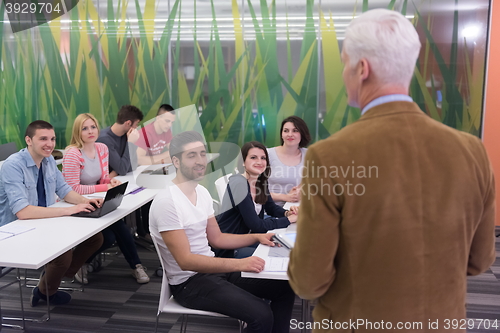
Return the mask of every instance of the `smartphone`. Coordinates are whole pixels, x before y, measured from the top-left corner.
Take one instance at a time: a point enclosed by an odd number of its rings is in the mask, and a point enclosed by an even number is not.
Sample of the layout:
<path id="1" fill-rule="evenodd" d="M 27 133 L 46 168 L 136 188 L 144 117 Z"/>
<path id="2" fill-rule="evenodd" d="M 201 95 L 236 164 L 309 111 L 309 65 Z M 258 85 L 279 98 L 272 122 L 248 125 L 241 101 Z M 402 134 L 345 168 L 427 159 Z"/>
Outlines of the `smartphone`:
<path id="1" fill-rule="evenodd" d="M 277 233 L 279 234 L 275 234 L 272 238 L 272 240 L 276 242 L 282 246 L 288 249 L 292 249 L 294 245 L 294 243 L 288 238 L 284 235 Z"/>

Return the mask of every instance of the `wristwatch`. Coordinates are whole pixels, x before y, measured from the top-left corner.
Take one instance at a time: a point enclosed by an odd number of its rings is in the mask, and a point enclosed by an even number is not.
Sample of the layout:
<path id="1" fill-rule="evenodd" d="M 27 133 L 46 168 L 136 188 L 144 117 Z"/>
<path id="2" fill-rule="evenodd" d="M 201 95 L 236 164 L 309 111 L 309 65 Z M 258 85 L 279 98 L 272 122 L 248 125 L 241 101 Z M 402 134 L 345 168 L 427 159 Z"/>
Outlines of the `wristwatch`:
<path id="1" fill-rule="evenodd" d="M 284 214 L 284 216 L 288 218 L 290 214 L 290 211 L 288 210 L 286 210 Z"/>

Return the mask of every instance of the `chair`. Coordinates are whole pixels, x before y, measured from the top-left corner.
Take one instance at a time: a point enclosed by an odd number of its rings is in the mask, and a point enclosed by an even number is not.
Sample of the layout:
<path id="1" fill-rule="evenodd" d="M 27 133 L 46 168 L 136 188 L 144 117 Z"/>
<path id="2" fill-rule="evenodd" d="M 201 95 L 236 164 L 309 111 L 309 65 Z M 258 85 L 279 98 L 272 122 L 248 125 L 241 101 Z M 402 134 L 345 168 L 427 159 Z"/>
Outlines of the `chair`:
<path id="1" fill-rule="evenodd" d="M 7 159 L 12 154 L 17 152 L 17 147 L 15 142 L 11 142 L 4 144 L 0 145 L 0 161 L 3 160 Z"/>
<path id="2" fill-rule="evenodd" d="M 219 197 L 219 201 L 221 205 L 222 203 L 222 201 L 227 188 L 227 185 L 229 181 L 229 177 L 232 176 L 232 173 L 225 175 L 217 179 L 215 182 L 216 189 Z"/>
<path id="3" fill-rule="evenodd" d="M 181 326 L 180 332 L 186 332 L 187 328 L 187 319 L 188 315 L 198 315 L 216 317 L 228 317 L 225 315 L 208 311 L 198 310 L 187 308 L 177 303 L 171 294 L 165 269 L 163 266 L 163 263 L 160 250 L 154 237 L 152 237 L 153 242 L 161 264 L 163 270 L 162 283 L 155 327 L 155 333 L 157 332 L 159 317 L 161 313 L 167 313 L 180 314 L 182 315 Z M 240 320 L 240 333 L 242 332 L 243 324 Z"/>
<path id="4" fill-rule="evenodd" d="M 25 330 L 25 318 L 23 301 L 22 290 L 21 280 L 19 274 L 19 270 L 17 270 L 16 281 L 11 282 L 8 283 L 0 288 L 2 289 L 16 283 L 17 282 L 19 285 L 19 291 L 21 304 L 22 318 L 12 317 L 2 317 L 0 312 L 0 332 L 2 327 L 14 328 L 18 329 Z M 0 267 L 0 278 L 6 275 L 15 269 L 14 268 L 6 267 Z M 4 318 L 6 320 L 22 320 L 22 326 L 18 325 L 14 325 L 3 322 Z"/>

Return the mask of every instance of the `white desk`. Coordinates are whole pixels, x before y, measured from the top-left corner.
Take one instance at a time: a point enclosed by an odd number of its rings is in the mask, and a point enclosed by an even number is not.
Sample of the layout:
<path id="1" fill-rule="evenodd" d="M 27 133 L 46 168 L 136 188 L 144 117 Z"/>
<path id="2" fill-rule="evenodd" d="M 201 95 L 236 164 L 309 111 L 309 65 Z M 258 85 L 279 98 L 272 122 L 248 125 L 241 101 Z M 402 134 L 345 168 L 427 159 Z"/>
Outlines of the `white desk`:
<path id="1" fill-rule="evenodd" d="M 35 229 L 0 241 L 0 266 L 31 269 L 38 269 L 57 257 L 81 243 L 110 225 L 134 211 L 154 198 L 158 191 L 153 189 L 145 189 L 135 194 L 125 195 L 120 206 L 115 210 L 99 218 L 82 218 L 69 216 L 43 219 L 17 220 L 10 223 L 30 227 L 34 227 Z M 122 177 L 122 181 L 129 181 L 126 194 L 138 186 L 133 182 L 134 178 L 132 174 Z M 65 202 L 58 202 L 52 206 L 72 206 Z M 50 305 L 47 301 L 47 320 L 50 320 Z"/>
<path id="2" fill-rule="evenodd" d="M 138 193 L 124 196 L 122 203 L 116 210 L 100 218 L 82 218 L 69 216 L 45 219 L 17 220 L 10 223 L 33 227 L 36 229 L 0 241 L 0 266 L 33 269 L 37 269 L 74 247 L 135 210 L 154 198 L 159 190 L 145 189 Z M 135 183 L 129 183 L 128 191 L 136 187 Z M 58 206 L 71 205 L 64 202 L 54 204 Z"/>
<path id="3" fill-rule="evenodd" d="M 265 270 L 259 273 L 243 272 L 241 274 L 242 277 L 251 278 L 268 279 L 289 280 L 287 273 L 288 272 L 284 272 L 268 271 Z M 267 261 L 268 257 L 269 251 L 271 247 L 267 246 L 268 245 L 259 244 L 253 255 L 261 258 Z M 281 233 L 286 232 L 292 232 L 296 231 L 296 223 L 292 223 L 286 228 L 272 230 L 268 232 L 276 233 L 281 232 Z"/>
<path id="4" fill-rule="evenodd" d="M 299 206 L 300 204 L 300 202 L 286 202 L 283 207 L 285 210 L 289 210 L 291 206 Z"/>
<path id="5" fill-rule="evenodd" d="M 289 280 L 287 272 L 270 272 L 265 270 L 259 273 L 242 272 L 241 275 L 242 277 L 251 278 L 266 279 Z M 268 257 L 269 251 L 271 247 L 265 245 L 259 244 L 253 255 L 261 258 L 267 261 Z M 301 321 L 305 323 L 306 322 L 310 322 L 310 310 L 309 301 L 302 299 L 302 306 Z M 271 230 L 270 232 L 276 233 L 281 232 L 296 232 L 296 223 L 292 223 L 287 228 Z M 302 330 L 303 333 L 307 332 L 306 331 L 305 326 Z"/>

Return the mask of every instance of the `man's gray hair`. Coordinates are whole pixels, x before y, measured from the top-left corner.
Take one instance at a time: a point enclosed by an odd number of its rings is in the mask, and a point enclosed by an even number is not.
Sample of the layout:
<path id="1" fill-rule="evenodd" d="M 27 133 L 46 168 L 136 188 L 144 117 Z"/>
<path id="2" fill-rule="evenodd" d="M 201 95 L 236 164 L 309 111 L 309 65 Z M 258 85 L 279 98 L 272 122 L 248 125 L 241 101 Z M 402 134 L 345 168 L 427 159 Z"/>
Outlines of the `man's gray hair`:
<path id="1" fill-rule="evenodd" d="M 375 9 L 366 12 L 353 20 L 346 30 L 346 35 L 343 45 L 343 50 L 349 58 L 349 63 L 353 68 L 363 57 L 367 60 L 376 77 L 383 83 L 389 83 L 401 85 L 408 87 L 412 77 L 421 46 L 418 34 L 410 21 L 401 14 L 397 12 L 385 9 Z"/>

